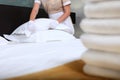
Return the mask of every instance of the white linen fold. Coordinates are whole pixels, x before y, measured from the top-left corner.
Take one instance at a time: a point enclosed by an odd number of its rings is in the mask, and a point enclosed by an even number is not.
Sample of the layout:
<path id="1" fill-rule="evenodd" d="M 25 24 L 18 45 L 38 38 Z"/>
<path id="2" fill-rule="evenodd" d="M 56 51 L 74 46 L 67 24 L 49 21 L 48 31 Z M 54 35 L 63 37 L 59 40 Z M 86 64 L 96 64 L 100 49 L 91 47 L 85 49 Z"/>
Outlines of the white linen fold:
<path id="1" fill-rule="evenodd" d="M 85 50 L 86 52 L 86 48 L 85 48 L 80 40 L 76 39 L 77 40 L 60 41 L 53 42 L 41 43 L 29 43 L 15 44 L 11 44 L 0 46 L 0 64 L 0 79 L 6 79 L 10 78 L 24 75 L 33 73 L 42 71 L 56 67 L 64 64 L 69 62 L 81 59 L 82 54 L 83 54 Z M 3 49 L 4 48 L 6 49 Z"/>
<path id="2" fill-rule="evenodd" d="M 0 45 L 5 45 L 9 43 L 8 41 L 1 36 L 0 37 Z"/>

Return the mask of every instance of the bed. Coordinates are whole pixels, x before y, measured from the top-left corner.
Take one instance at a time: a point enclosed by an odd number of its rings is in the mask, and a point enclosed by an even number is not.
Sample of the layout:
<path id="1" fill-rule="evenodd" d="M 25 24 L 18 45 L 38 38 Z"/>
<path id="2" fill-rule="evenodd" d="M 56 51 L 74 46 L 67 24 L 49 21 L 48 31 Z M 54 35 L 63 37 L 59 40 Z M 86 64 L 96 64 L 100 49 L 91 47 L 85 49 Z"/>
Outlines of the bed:
<path id="1" fill-rule="evenodd" d="M 80 60 L 84 52 L 85 51 L 87 50 L 83 45 L 79 39 L 75 39 L 77 40 L 61 41 L 59 41 L 43 43 L 20 43 L 10 42 L 6 44 L 8 45 L 0 45 L 0 79 L 3 80 L 5 79 L 10 80 L 76 80 L 81 80 L 79 79 L 86 80 L 90 79 L 95 80 L 113 80 L 111 79 L 107 79 L 107 78 L 91 76 L 87 75 L 82 72 L 82 69 L 85 63 L 84 62 Z"/>
<path id="2" fill-rule="evenodd" d="M 3 41 L 7 44 L 0 45 L 0 79 L 9 79 L 22 76 L 40 72 L 61 66 L 67 63 L 69 63 L 73 61 L 79 60 L 81 56 L 86 49 L 83 45 L 81 41 L 72 36 L 72 39 L 64 40 L 57 40 L 45 42 L 35 43 L 20 43 L 8 41 L 4 40 L 3 34 L 10 34 L 19 26 L 24 23 L 28 21 L 29 16 L 28 15 L 30 14 L 31 8 L 25 7 L 21 7 L 5 5 L 0 5 L 0 12 L 1 10 L 0 19 L 1 23 L 0 24 L 2 26 L 0 30 L 1 41 Z M 39 10 L 41 11 L 38 15 L 37 17 L 41 18 L 45 18 L 49 17 L 45 14 L 44 10 Z M 74 24 L 74 19 L 72 19 L 73 21 Z M 64 33 L 61 31 L 64 35 L 65 31 Z M 72 17 L 74 15 L 73 13 Z"/>
<path id="3" fill-rule="evenodd" d="M 24 75 L 33 73 L 38 72 L 49 69 L 60 66 L 61 65 L 77 60 L 79 60 L 82 54 L 86 49 L 81 43 L 80 40 L 71 40 L 67 41 L 58 41 L 54 42 L 40 43 L 13 43 L 11 42 L 6 45 L 1 45 L 0 48 L 0 66 L 0 73 L 3 73 L 1 74 L 0 75 L 0 79 L 12 78 L 13 77 L 22 76 Z"/>
<path id="4" fill-rule="evenodd" d="M 19 26 L 24 23 L 28 21 L 29 20 L 29 16 L 32 8 L 28 7 L 24 7 L 16 6 L 8 5 L 0 4 L 0 25 L 1 27 L 0 32 L 0 36 L 2 36 L 2 34 L 9 34 Z M 40 9 L 38 14 L 37 17 L 38 18 L 48 18 L 48 16 L 44 10 L 42 9 Z M 77 23 L 76 22 L 76 13 L 75 12 L 71 12 L 71 16 L 73 24 Z"/>
<path id="5" fill-rule="evenodd" d="M 26 7 L 22 7 L 5 5 L 0 4 L 0 12 L 1 10 L 0 19 L 0 37 L 0 44 L 3 44 L 1 45 L 0 46 L 0 80 L 6 79 L 9 80 L 76 80 L 74 79 L 79 80 L 107 80 L 109 79 L 99 77 L 91 76 L 87 75 L 82 72 L 83 65 L 85 64 L 84 62 L 80 60 L 81 56 L 86 49 L 83 45 L 80 39 L 71 39 L 64 41 L 60 41 L 58 40 L 50 42 L 38 43 L 24 43 L 10 42 L 6 41 L 3 37 L 3 34 L 10 34 L 19 26 L 24 23 L 28 21 L 29 17 L 28 15 L 30 14 L 31 8 Z M 37 17 L 42 18 L 48 18 L 47 14 L 45 13 L 43 9 L 41 9 L 40 12 Z M 75 13 L 71 13 L 71 15 L 73 23 L 75 23 Z"/>

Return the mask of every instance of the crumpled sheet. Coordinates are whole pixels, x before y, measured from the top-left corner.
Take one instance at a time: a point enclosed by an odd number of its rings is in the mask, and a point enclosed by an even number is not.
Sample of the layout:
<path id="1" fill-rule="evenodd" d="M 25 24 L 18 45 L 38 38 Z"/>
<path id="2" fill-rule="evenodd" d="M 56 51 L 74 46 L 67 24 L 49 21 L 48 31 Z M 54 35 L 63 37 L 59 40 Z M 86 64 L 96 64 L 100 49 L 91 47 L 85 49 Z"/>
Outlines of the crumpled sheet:
<path id="1" fill-rule="evenodd" d="M 77 40 L 61 41 L 50 42 L 42 43 L 10 43 L 6 45 L 0 45 L 0 80 L 2 79 L 6 79 L 15 77 L 22 76 L 24 75 L 33 73 L 42 71 L 56 67 L 73 61 L 81 59 L 82 54 L 88 49 L 86 48 L 85 48 L 80 39 L 75 39 Z"/>
<path id="2" fill-rule="evenodd" d="M 0 37 L 0 45 L 5 45 L 9 43 L 8 41 L 1 36 Z"/>

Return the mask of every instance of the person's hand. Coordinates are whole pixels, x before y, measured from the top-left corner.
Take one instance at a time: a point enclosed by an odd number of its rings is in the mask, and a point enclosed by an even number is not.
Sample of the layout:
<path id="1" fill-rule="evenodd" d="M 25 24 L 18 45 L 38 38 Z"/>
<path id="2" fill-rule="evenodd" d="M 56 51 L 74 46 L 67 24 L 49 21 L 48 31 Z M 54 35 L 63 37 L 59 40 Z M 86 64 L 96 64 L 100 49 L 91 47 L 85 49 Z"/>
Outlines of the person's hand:
<path id="1" fill-rule="evenodd" d="M 55 29 L 59 24 L 60 23 L 56 20 L 52 20 L 54 21 L 51 21 L 50 26 L 51 29 Z"/>
<path id="2" fill-rule="evenodd" d="M 34 32 L 36 31 L 35 25 L 34 21 L 30 20 L 28 23 L 28 27 L 27 25 L 29 31 L 33 33 Z"/>
<path id="3" fill-rule="evenodd" d="M 25 30 L 25 34 L 28 38 L 32 33 L 34 33 L 36 29 L 35 26 L 34 21 L 30 20 L 27 25 L 26 29 Z"/>

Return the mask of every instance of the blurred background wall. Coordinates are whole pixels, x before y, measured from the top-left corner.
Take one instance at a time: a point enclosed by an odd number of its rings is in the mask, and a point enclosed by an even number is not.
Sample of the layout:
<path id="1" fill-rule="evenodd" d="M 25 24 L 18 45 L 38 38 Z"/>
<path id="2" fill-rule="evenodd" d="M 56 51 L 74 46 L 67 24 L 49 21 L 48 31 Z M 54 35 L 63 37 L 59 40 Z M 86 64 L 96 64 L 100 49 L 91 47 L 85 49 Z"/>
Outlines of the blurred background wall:
<path id="1" fill-rule="evenodd" d="M 4 4 L 8 5 L 19 6 L 31 7 L 33 3 L 33 0 L 0 0 L 0 4 Z"/>
<path id="2" fill-rule="evenodd" d="M 74 25 L 75 27 L 75 35 L 78 39 L 82 33 L 82 32 L 79 25 L 81 21 L 84 17 L 83 8 L 84 8 L 84 4 L 85 0 L 71 0 L 72 4 L 71 5 L 71 11 L 75 12 L 76 14 L 76 24 Z"/>
<path id="3" fill-rule="evenodd" d="M 75 30 L 75 35 L 78 39 L 79 37 L 80 36 L 82 32 L 79 26 L 79 24 L 82 18 L 84 18 L 83 10 L 84 4 L 84 0 L 71 0 L 72 4 L 71 5 L 71 11 L 76 13 L 76 24 L 74 24 Z M 0 0 L 0 4 L 10 5 L 17 6 L 28 7 L 32 7 L 33 5 L 33 1 L 35 0 Z"/>

